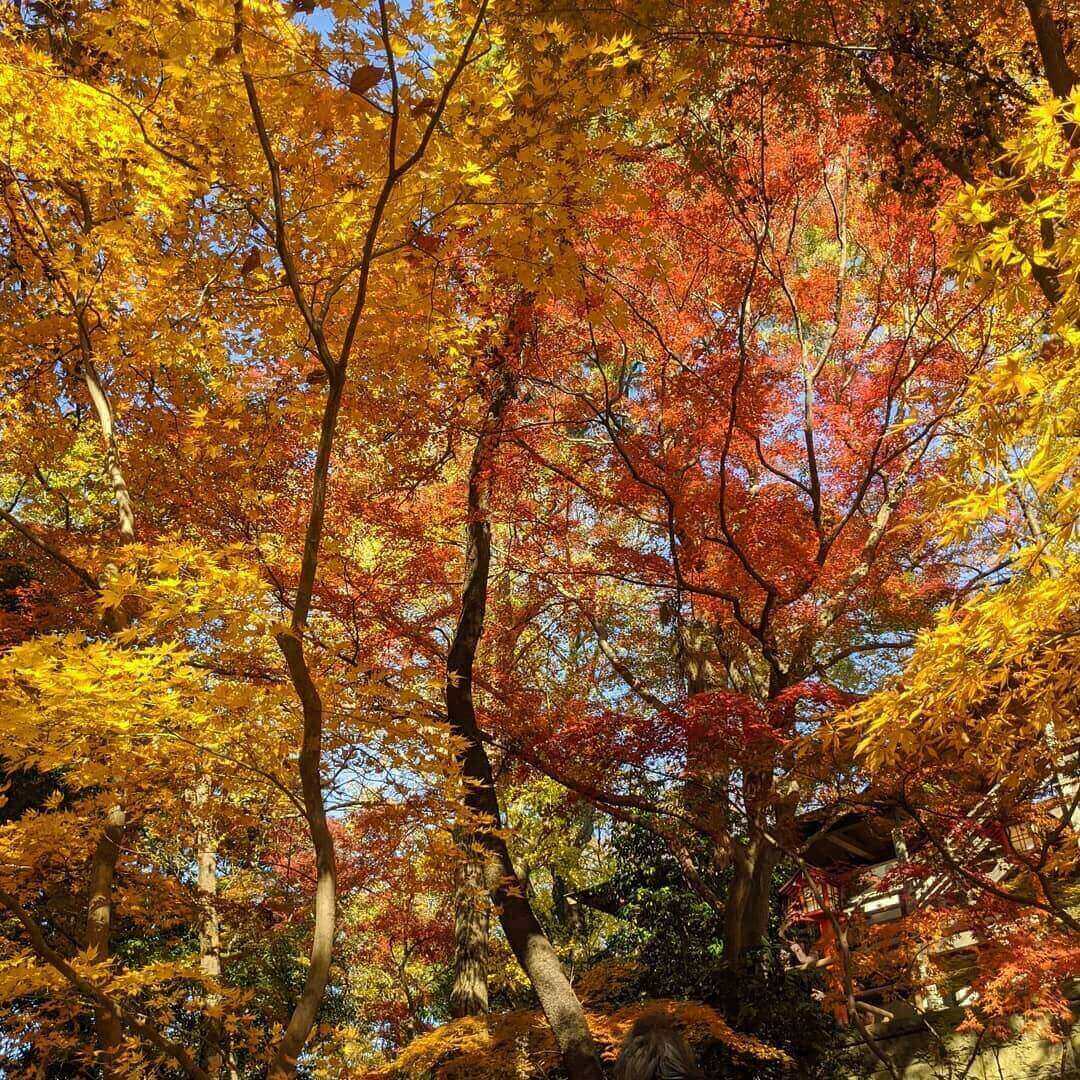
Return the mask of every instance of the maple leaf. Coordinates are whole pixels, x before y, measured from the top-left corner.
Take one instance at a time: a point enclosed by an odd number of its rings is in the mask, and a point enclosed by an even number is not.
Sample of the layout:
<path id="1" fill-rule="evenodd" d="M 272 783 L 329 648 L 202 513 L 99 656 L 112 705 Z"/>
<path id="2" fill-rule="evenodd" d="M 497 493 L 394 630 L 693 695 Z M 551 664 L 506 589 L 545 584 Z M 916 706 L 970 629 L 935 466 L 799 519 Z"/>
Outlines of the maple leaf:
<path id="1" fill-rule="evenodd" d="M 250 249 L 245 257 L 241 266 L 241 275 L 246 278 L 252 272 L 260 267 L 262 259 L 262 254 L 260 250 L 254 248 Z"/>
<path id="2" fill-rule="evenodd" d="M 359 95 L 363 95 L 379 84 L 387 76 L 384 68 L 372 64 L 366 63 L 355 68 L 351 73 L 348 85 L 350 92 Z"/>

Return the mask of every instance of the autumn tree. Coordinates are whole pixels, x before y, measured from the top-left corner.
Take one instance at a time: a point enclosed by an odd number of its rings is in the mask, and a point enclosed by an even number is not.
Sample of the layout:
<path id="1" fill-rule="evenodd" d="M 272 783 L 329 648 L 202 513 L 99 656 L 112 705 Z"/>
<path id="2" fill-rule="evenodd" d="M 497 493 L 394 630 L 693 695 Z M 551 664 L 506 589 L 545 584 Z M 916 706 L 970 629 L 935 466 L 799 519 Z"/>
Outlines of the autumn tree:
<path id="1" fill-rule="evenodd" d="M 516 527 L 506 569 L 562 609 L 566 634 L 584 633 L 598 662 L 560 692 L 581 695 L 543 705 L 549 723 L 541 744 L 513 719 L 535 691 L 504 684 L 507 704 L 492 703 L 493 717 L 523 756 L 612 812 L 640 813 L 677 835 L 686 825 L 710 838 L 718 863 L 731 863 L 736 876 L 730 894 L 713 899 L 726 910 L 732 960 L 760 940 L 768 913 L 766 884 L 781 854 L 776 844 L 805 796 L 787 748 L 798 729 L 860 687 L 850 658 L 908 647 L 911 631 L 950 588 L 949 560 L 933 555 L 909 564 L 911 511 L 935 437 L 952 407 L 968 357 L 985 345 L 976 311 L 926 269 L 936 242 L 927 228 L 920 239 L 887 215 L 888 195 L 869 191 L 859 179 L 855 146 L 828 165 L 812 137 L 772 140 L 768 125 L 725 147 L 725 161 L 678 188 L 676 160 L 649 163 L 642 215 L 598 220 L 582 259 L 590 281 L 583 304 L 551 315 L 550 360 L 536 382 L 556 395 L 561 413 L 518 438 L 518 455 L 545 479 L 540 505 L 516 487 L 507 510 L 521 520 L 559 521 L 559 533 Z M 658 814 L 613 780 L 680 766 L 682 795 Z M 516 628 L 499 667 L 530 653 Z M 657 243 L 645 249 L 621 241 L 647 228 Z M 592 699 L 586 687 L 591 678 L 613 688 Z M 573 320 L 585 324 L 584 336 L 571 337 Z"/>
<path id="2" fill-rule="evenodd" d="M 553 1069 L 592 1079 L 635 1018 L 624 976 L 581 973 L 619 939 L 612 827 L 652 839 L 721 931 L 729 971 L 749 961 L 770 933 L 777 870 L 802 858 L 801 812 L 891 802 L 905 817 L 915 877 L 938 898 L 977 894 L 979 929 L 1013 951 L 984 950 L 979 976 L 988 1023 L 1029 1008 L 1067 1015 L 1059 984 L 1075 958 L 1075 541 L 1076 270 L 1072 239 L 1076 91 L 1069 13 L 1039 5 L 648 4 L 594 9 L 202 0 L 171 5 L 77 2 L 9 6 L 0 17 L 0 381 L 0 716 L 7 801 L 0 814 L 5 1067 L 122 1076 L 174 1071 L 193 1077 L 441 1068 L 441 1040 L 480 1040 L 475 1069 Z M 747 1059 L 786 1068 L 787 1052 L 739 1035 L 713 1007 L 664 1006 Z M 907 944 L 955 932 L 957 905 L 933 902 Z M 914 952 L 905 961 L 912 984 L 935 981 Z"/>
<path id="3" fill-rule="evenodd" d="M 201 1058 L 147 1023 L 119 998 L 160 993 L 147 987 L 202 985 L 208 1032 L 222 1030 L 221 937 L 217 875 L 222 858 L 232 866 L 230 888 L 252 896 L 270 885 L 259 869 L 280 838 L 273 827 L 250 843 L 229 844 L 254 795 L 266 824 L 300 811 L 315 858 L 310 963 L 277 1033 L 242 1049 L 269 1055 L 272 1075 L 291 1074 L 311 1031 L 329 981 L 338 904 L 328 752 L 340 777 L 375 736 L 352 726 L 364 699 L 392 742 L 417 738 L 409 680 L 384 687 L 383 672 L 403 674 L 378 625 L 358 620 L 348 572 L 364 562 L 364 533 L 344 525 L 381 472 L 359 472 L 333 503 L 329 485 L 339 431 L 348 428 L 351 455 L 405 433 L 394 468 L 440 432 L 398 423 L 420 399 L 426 420 L 454 395 L 455 367 L 482 337 L 489 309 L 440 249 L 465 243 L 522 281 L 553 272 L 573 208 L 619 153 L 617 139 L 586 141 L 580 107 L 606 78 L 612 105 L 626 95 L 613 76 L 627 63 L 629 40 L 574 41 L 557 22 L 530 28 L 490 20 L 486 7 L 426 14 L 382 6 L 311 24 L 274 5 L 207 5 L 170 11 L 80 7 L 5 14 L 6 84 L 12 102 L 5 196 L 12 343 L 4 358 L 20 397 L 11 414 L 12 507 L 5 520 L 34 554 L 75 579 L 94 602 L 72 638 L 33 638 L 10 655 L 8 720 L 21 734 L 10 767 L 56 770 L 66 791 L 41 820 L 12 822 L 12 864 L 24 869 L 5 896 L 37 959 L 20 961 L 12 992 L 31 993 L 48 970 L 97 1007 L 107 1064 L 117 1054 L 164 1053 L 193 1076 L 226 1067 L 212 1034 Z M 161 911 L 170 890 L 182 907 L 185 850 L 199 863 L 198 883 L 187 899 L 203 929 L 200 969 L 156 964 L 124 973 L 105 966 L 115 919 L 98 919 L 91 945 L 102 967 L 84 973 L 49 942 L 26 844 L 39 845 L 72 813 L 108 822 L 106 861 L 93 859 L 91 909 L 109 913 L 121 839 L 111 806 L 122 806 L 132 873 L 160 863 L 139 910 Z M 102 671 L 95 692 L 146 667 L 89 742 L 51 749 L 87 664 Z M 102 531 L 104 475 L 124 549 Z M 100 450 L 91 458 L 84 400 L 95 414 Z M 442 365 L 440 386 L 426 390 L 427 355 Z M 376 764 L 383 777 L 393 771 L 402 742 Z M 190 777 L 175 757 L 176 740 L 190 750 Z M 522 222 L 487 208 L 494 193 Z M 92 132 L 75 122 L 70 117 L 92 107 Z M 41 114 L 23 104 L 34 95 L 50 100 Z M 301 721 L 295 754 L 287 748 L 297 715 Z M 62 862 L 70 872 L 82 861 L 74 849 Z M 523 79 L 519 56 L 537 58 Z M 270 743 L 240 734 L 260 727 Z M 268 628 L 281 660 L 265 650 Z M 154 799 L 168 785 L 179 801 Z"/>
<path id="4" fill-rule="evenodd" d="M 1071 260 L 1061 245 L 1068 231 L 1070 189 L 1062 174 L 1070 149 L 1071 104 L 1051 99 L 1032 110 L 1025 129 L 1008 143 L 1005 175 L 993 175 L 955 195 L 946 212 L 964 230 L 953 260 L 969 286 L 1008 313 L 1007 344 L 998 363 L 970 378 L 957 419 L 956 437 L 934 494 L 938 535 L 952 544 L 978 536 L 984 547 L 983 566 L 975 576 L 977 588 L 966 602 L 942 612 L 935 626 L 920 636 L 903 675 L 854 711 L 842 737 L 866 771 L 897 793 L 913 835 L 921 842 L 928 887 L 976 899 L 976 913 L 934 912 L 928 938 L 947 936 L 940 925 L 975 919 L 982 926 L 981 940 L 1002 942 L 1004 953 L 979 949 L 976 966 L 982 1017 L 996 1027 L 1025 1012 L 1071 1023 L 1062 988 L 1075 959 L 1077 925 L 1071 889 L 1077 868 L 1076 695 L 1075 470 L 1075 316 L 1070 303 Z M 1062 292 L 1047 312 L 1046 291 L 1025 260 L 1034 236 L 1055 238 L 1038 256 L 1053 272 Z"/>

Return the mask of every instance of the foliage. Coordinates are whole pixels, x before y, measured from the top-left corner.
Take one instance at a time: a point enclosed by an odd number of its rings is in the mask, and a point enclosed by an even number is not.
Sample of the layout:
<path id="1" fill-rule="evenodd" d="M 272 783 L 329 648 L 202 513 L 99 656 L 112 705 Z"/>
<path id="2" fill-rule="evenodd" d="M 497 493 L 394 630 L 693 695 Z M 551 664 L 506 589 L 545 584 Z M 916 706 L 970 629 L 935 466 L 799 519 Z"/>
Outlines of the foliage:
<path id="1" fill-rule="evenodd" d="M 1077 657 L 1076 438 L 1080 338 L 1076 338 L 1075 258 L 1070 238 L 1073 101 L 1054 98 L 1035 106 L 1007 149 L 1001 174 L 957 193 L 945 213 L 962 227 L 964 238 L 953 255 L 957 271 L 1010 319 L 1008 333 L 1017 335 L 998 362 L 970 377 L 956 420 L 958 434 L 944 464 L 933 503 L 936 529 L 946 543 L 982 537 L 989 564 L 963 602 L 940 611 L 933 627 L 920 634 L 903 675 L 851 711 L 847 733 L 860 764 L 894 788 L 900 787 L 910 816 L 933 845 L 926 861 L 948 875 L 989 889 L 982 912 L 967 915 L 968 922 L 985 922 L 984 940 L 1007 943 L 1004 953 L 979 949 L 976 1015 L 999 1031 L 1017 1014 L 1051 1017 L 1068 1027 L 1072 1016 L 1053 971 L 1071 967 L 1077 927 L 1067 889 L 1077 867 L 1074 745 L 1077 739 Z M 1007 835 L 1019 826 L 1033 837 L 1023 850 L 1007 844 L 1002 865 L 988 872 L 1006 887 L 988 885 L 985 869 L 957 873 L 987 830 Z M 1033 295 L 1041 268 L 1052 271 L 1054 305 L 1043 313 Z M 940 925 L 957 922 L 950 912 L 932 912 L 923 940 L 950 936 Z M 1047 812 L 1046 795 L 1057 795 L 1057 812 Z M 1024 970 L 1044 973 L 1028 981 Z"/>
<path id="2" fill-rule="evenodd" d="M 612 7 L 334 0 L 69 0 L 4 6 L 0 25 L 0 1069 L 15 1075 L 162 1076 L 598 1076 L 637 1016 L 658 1003 L 685 1029 L 715 1075 L 837 1075 L 839 1034 L 826 1009 L 857 1019 L 856 992 L 886 969 L 920 1002 L 964 975 L 978 994 L 965 1023 L 999 1036 L 1019 1017 L 1064 1032 L 1077 957 L 1078 467 L 1080 413 L 1080 92 L 1068 4 L 869 3 L 627 2 Z M 812 857 L 814 825 L 887 812 L 903 849 L 891 874 L 917 902 L 899 927 L 872 932 L 847 910 L 823 912 L 834 948 L 821 978 L 791 972 L 780 885 Z M 491 1014 L 451 1018 L 471 913 Z"/>
<path id="3" fill-rule="evenodd" d="M 613 841 L 620 869 L 609 886 L 623 901 L 620 923 L 610 939 L 610 951 L 641 964 L 640 972 L 621 992 L 629 999 L 642 995 L 702 1001 L 718 1009 L 738 1031 L 750 1033 L 798 1061 L 804 1075 L 818 1077 L 850 1075 L 851 1063 L 843 1059 L 846 1042 L 831 1015 L 825 1013 L 812 991 L 817 979 L 786 973 L 783 964 L 784 949 L 775 919 L 765 944 L 737 969 L 724 962 L 722 918 L 688 888 L 676 862 L 654 836 L 634 828 L 616 830 Z M 783 1069 L 759 1063 L 752 1065 L 719 1047 L 710 1048 L 703 1059 L 712 1076 L 739 1077 L 783 1075 Z M 773 889 L 781 886 L 788 875 L 786 867 L 777 869 Z"/>

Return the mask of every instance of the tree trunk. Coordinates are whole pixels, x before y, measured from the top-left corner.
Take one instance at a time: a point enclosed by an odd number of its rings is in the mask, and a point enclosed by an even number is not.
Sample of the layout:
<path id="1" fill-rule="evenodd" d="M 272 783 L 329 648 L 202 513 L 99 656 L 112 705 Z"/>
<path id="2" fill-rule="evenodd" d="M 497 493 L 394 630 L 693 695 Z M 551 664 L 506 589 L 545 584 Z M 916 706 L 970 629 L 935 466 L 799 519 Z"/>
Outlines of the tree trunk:
<path id="1" fill-rule="evenodd" d="M 285 657 L 293 684 L 302 703 L 304 721 L 299 763 L 304 812 L 316 860 L 316 885 L 313 909 L 314 921 L 308 970 L 304 986 L 285 1031 L 275 1051 L 268 1074 L 269 1080 L 284 1080 L 295 1075 L 297 1058 L 314 1024 L 329 980 L 336 921 L 336 863 L 333 837 L 329 828 L 322 791 L 321 758 L 323 723 L 323 703 L 308 669 L 301 640 L 292 631 L 277 634 L 277 642 Z"/>
<path id="2" fill-rule="evenodd" d="M 755 873 L 752 880 L 746 917 L 749 941 L 746 947 L 751 949 L 760 946 L 766 937 L 768 932 L 772 898 L 771 894 L 773 875 L 780 856 L 779 852 L 770 842 L 764 841 L 756 858 Z"/>
<path id="3" fill-rule="evenodd" d="M 459 620 L 449 653 L 445 698 L 449 725 L 466 746 L 459 759 L 466 783 L 465 803 L 473 822 L 471 844 L 485 854 L 496 879 L 492 891 L 501 924 L 512 951 L 530 980 L 560 1048 L 563 1065 L 571 1080 L 602 1080 L 603 1074 L 582 1008 L 552 946 L 534 914 L 501 833 L 502 821 L 492 770 L 476 720 L 472 691 L 473 664 L 485 617 L 490 562 L 490 526 L 487 516 L 487 473 L 493 458 L 504 413 L 516 391 L 516 377 L 507 368 L 505 358 L 497 349 L 491 374 L 496 383 L 485 424 L 476 444 L 469 472 L 468 501 L 469 517 L 466 533 L 465 575 Z M 508 344 L 519 343 L 524 332 L 515 314 L 511 321 Z"/>
<path id="4" fill-rule="evenodd" d="M 208 979 L 218 984 L 221 976 L 220 941 L 220 924 L 217 909 L 217 853 L 210 826 L 202 816 L 208 795 L 206 783 L 200 783 L 195 799 L 200 815 L 196 830 L 197 886 L 200 909 L 200 925 L 199 940 L 201 973 Z M 212 992 L 206 994 L 204 1004 L 205 1011 L 200 1064 L 211 1077 L 216 1078 L 221 1075 L 224 1064 L 224 1031 L 220 1016 L 216 1014 L 219 1004 L 219 996 Z"/>
<path id="5" fill-rule="evenodd" d="M 112 922 L 112 893 L 115 871 L 126 822 L 124 811 L 119 807 L 114 807 L 107 816 L 105 829 L 95 848 L 91 861 L 85 947 L 91 958 L 100 964 L 110 959 L 110 938 Z M 103 1076 L 108 1080 L 121 1077 L 114 1064 L 115 1053 L 122 1041 L 122 1028 L 119 1015 L 102 1007 L 95 1007 L 95 1018 L 97 1041 Z"/>
<path id="6" fill-rule="evenodd" d="M 754 871 L 752 856 L 749 851 L 742 851 L 733 863 L 733 877 L 727 893 L 724 915 L 724 957 L 728 964 L 735 965 L 740 961 L 747 947 L 747 923 L 746 916 L 750 901 Z"/>
<path id="7" fill-rule="evenodd" d="M 490 917 L 490 899 L 484 871 L 485 859 L 483 852 L 476 849 L 469 849 L 458 875 L 458 885 L 455 900 L 455 974 L 451 997 L 451 1012 L 454 1017 L 482 1015 L 488 1011 L 487 961 Z"/>
<path id="8" fill-rule="evenodd" d="M 733 878 L 725 908 L 724 954 L 727 962 L 733 965 L 738 964 L 747 953 L 759 947 L 767 936 L 772 899 L 771 892 L 773 874 L 780 858 L 780 852 L 759 827 L 753 839 L 741 845 L 733 865 Z"/>
<path id="9" fill-rule="evenodd" d="M 122 544 L 130 542 L 135 538 L 133 505 L 120 459 L 111 404 L 99 379 L 93 360 L 93 352 L 89 335 L 80 317 L 79 326 L 82 348 L 82 371 L 85 384 L 100 425 L 105 446 L 105 462 L 117 510 L 119 530 Z"/>
<path id="10" fill-rule="evenodd" d="M 105 829 L 92 858 L 86 937 L 87 950 L 100 962 L 109 960 L 111 947 L 112 893 L 116 864 L 126 822 L 125 810 L 117 805 L 107 815 Z M 99 423 L 105 448 L 105 461 L 117 508 L 120 544 L 129 544 L 135 539 L 133 506 L 119 457 L 112 406 L 98 376 L 93 359 L 93 345 L 84 315 L 80 309 L 76 316 L 84 381 Z M 122 1040 L 122 1028 L 119 1016 L 109 1010 L 95 1008 L 95 1018 L 98 1046 L 101 1053 L 103 1074 L 106 1080 L 118 1075 L 112 1065 L 115 1050 Z M 111 633 L 124 629 L 129 621 L 128 613 L 120 608 L 106 613 L 105 626 Z"/>
<path id="11" fill-rule="evenodd" d="M 526 898 L 524 887 L 514 870 L 506 843 L 499 833 L 502 823 L 491 767 L 476 724 L 467 679 L 461 679 L 462 687 L 456 688 L 448 681 L 447 694 L 448 715 L 453 732 L 467 741 L 467 748 L 461 760 L 465 778 L 471 786 L 465 801 L 483 825 L 477 828 L 476 839 L 493 863 L 498 879 L 492 893 L 503 930 L 515 956 L 530 980 L 560 1048 L 564 1066 L 571 1080 L 602 1080 L 603 1076 L 583 1011 L 563 970 L 559 959 Z"/>

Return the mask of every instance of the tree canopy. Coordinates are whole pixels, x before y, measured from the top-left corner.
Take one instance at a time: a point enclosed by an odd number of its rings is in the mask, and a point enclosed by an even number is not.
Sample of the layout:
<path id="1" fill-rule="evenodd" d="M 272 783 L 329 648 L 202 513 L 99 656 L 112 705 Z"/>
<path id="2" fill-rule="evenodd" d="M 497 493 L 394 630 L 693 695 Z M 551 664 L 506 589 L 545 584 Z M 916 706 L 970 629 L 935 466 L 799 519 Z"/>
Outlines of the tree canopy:
<path id="1" fill-rule="evenodd" d="M 1077 472 L 1080 459 L 1079 11 L 1068 3 L 626 2 L 602 6 L 487 1 L 46 0 L 0 11 L 0 1072 L 17 1077 L 604 1077 L 643 1014 L 682 1028 L 711 1076 L 850 1076 L 869 1061 L 897 1078 L 864 988 L 888 984 L 923 1014 L 965 975 L 965 1031 L 1007 1040 L 1023 1025 L 1060 1039 L 1075 1021 L 1071 979 L 1080 968 L 1080 635 Z M 830 897 L 842 868 L 817 854 L 852 821 L 878 822 L 891 847 L 883 887 L 904 894 L 904 919 L 883 926 Z M 830 955 L 807 960 L 796 937 L 792 882 L 808 889 Z"/>

